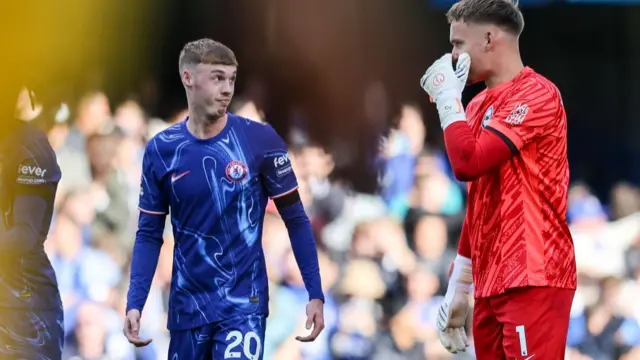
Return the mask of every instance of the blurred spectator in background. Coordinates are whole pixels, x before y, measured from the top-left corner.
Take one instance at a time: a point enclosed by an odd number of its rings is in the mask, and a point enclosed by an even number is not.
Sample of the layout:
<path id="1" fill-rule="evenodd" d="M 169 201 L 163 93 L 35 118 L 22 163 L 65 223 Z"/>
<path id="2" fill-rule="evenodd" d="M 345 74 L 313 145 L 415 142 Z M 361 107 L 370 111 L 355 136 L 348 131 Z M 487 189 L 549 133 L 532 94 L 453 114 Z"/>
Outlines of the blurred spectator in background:
<path id="1" fill-rule="evenodd" d="M 381 154 L 383 163 L 382 175 L 380 180 L 381 194 L 389 209 L 390 215 L 397 219 L 403 219 L 409 208 L 409 198 L 413 184 L 414 172 L 416 160 L 423 148 L 425 133 L 425 127 L 418 107 L 406 105 L 401 110 L 398 121 L 398 128 L 391 130 L 389 136 L 383 139 Z"/>
<path id="2" fill-rule="evenodd" d="M 237 97 L 233 101 L 230 107 L 229 112 L 233 113 L 248 119 L 261 123 L 265 123 L 264 114 L 257 107 L 255 102 L 243 98 Z"/>
<path id="3" fill-rule="evenodd" d="M 79 102 L 76 113 L 75 120 L 66 132 L 60 148 L 56 149 L 59 164 L 64 175 L 61 181 L 59 190 L 63 193 L 70 188 L 89 185 L 91 181 L 90 164 L 87 154 L 87 140 L 90 136 L 98 134 L 110 125 L 109 117 L 111 113 L 109 102 L 105 94 L 100 92 L 86 94 Z"/>
<path id="4" fill-rule="evenodd" d="M 569 196 L 567 216 L 569 223 L 575 227 L 598 227 L 606 223 L 608 219 L 608 217 L 604 208 L 599 199 L 592 193 L 590 188 L 585 184 L 580 182 L 576 182 L 569 188 Z"/>
<path id="5" fill-rule="evenodd" d="M 640 212 L 640 189 L 626 182 L 621 182 L 614 186 L 611 192 L 610 213 L 612 220 L 616 220 L 627 217 L 635 213 Z"/>
<path id="6" fill-rule="evenodd" d="M 600 280 L 599 285 L 600 296 L 594 304 L 580 309 L 574 309 L 568 336 L 568 346 L 581 354 L 594 359 L 603 359 L 618 358 L 640 344 L 640 327 L 636 318 L 631 314 L 627 312 L 625 307 L 620 301 L 621 280 L 613 277 L 608 277 Z"/>

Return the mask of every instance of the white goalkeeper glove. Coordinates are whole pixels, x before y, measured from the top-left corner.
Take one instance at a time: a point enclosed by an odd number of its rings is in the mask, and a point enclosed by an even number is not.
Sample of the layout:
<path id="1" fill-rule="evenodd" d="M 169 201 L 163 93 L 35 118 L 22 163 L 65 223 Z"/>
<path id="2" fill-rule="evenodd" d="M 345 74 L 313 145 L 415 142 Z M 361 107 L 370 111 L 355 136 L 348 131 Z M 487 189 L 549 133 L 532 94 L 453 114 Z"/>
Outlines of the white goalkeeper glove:
<path id="1" fill-rule="evenodd" d="M 452 123 L 458 121 L 466 121 L 466 117 L 461 100 L 462 94 L 468 78 L 471 63 L 471 59 L 468 53 L 462 53 L 458 58 L 454 69 L 452 55 L 449 52 L 434 62 L 427 70 L 421 79 L 420 83 L 422 87 L 436 104 L 438 110 L 442 128 L 444 129 Z"/>
<path id="2" fill-rule="evenodd" d="M 465 257 L 458 255 L 454 262 L 453 269 L 444 300 L 439 310 L 437 322 L 438 334 L 441 344 L 450 352 L 455 354 L 460 351 L 465 351 L 468 346 L 468 342 L 465 327 L 466 319 L 469 306 L 468 296 L 472 288 L 472 277 L 471 260 Z"/>

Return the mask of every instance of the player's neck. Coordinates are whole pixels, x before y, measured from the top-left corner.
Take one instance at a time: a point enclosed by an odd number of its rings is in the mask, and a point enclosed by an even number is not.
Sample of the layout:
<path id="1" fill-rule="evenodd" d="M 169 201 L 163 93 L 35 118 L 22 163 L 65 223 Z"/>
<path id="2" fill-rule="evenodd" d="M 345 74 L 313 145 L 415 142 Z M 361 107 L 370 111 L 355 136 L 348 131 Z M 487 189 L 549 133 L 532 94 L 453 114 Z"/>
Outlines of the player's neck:
<path id="1" fill-rule="evenodd" d="M 190 133 L 197 138 L 202 139 L 209 139 L 219 134 L 223 130 L 227 123 L 227 116 L 226 112 L 223 116 L 216 118 L 209 118 L 206 116 L 199 115 L 189 111 L 189 119 L 187 122 L 187 128 Z"/>
<path id="2" fill-rule="evenodd" d="M 508 82 L 515 78 L 524 68 L 524 65 L 519 54 L 514 54 L 514 55 L 502 58 L 496 67 L 496 71 L 490 76 L 489 76 L 485 82 L 487 88 L 489 89 L 494 88 L 500 85 Z"/>

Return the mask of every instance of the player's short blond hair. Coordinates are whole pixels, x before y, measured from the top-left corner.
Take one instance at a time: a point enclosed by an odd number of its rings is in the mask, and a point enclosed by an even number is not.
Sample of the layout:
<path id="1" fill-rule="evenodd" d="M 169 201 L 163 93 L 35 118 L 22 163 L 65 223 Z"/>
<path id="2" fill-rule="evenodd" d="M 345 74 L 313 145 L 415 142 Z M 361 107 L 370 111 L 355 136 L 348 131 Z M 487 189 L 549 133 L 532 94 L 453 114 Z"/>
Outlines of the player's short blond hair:
<path id="1" fill-rule="evenodd" d="M 229 47 L 219 42 L 206 38 L 205 38 L 186 43 L 179 56 L 179 67 L 180 71 L 186 66 L 192 66 L 200 64 L 224 65 L 233 66 L 239 66 L 234 52 Z"/>
<path id="2" fill-rule="evenodd" d="M 524 18 L 518 6 L 518 0 L 463 0 L 454 4 L 449 10 L 446 15 L 449 23 L 459 21 L 471 23 L 491 24 L 496 25 L 504 29 L 517 36 L 522 33 L 524 26 Z"/>

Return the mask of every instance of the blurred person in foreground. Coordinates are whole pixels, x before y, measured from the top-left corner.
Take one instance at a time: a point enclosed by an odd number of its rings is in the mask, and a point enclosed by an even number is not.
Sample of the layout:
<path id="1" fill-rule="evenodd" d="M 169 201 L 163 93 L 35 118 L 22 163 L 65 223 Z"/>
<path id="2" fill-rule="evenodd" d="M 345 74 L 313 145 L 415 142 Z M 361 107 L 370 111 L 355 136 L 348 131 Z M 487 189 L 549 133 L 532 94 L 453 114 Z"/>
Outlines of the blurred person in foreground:
<path id="1" fill-rule="evenodd" d="M 308 295 L 306 329 L 314 328 L 310 335 L 297 337 L 302 342 L 314 341 L 324 327 L 323 309 L 324 297 L 321 285 L 317 250 L 310 223 L 300 199 L 297 183 L 284 142 L 272 127 L 226 112 L 233 95 L 238 64 L 233 52 L 225 45 L 209 39 L 201 39 L 185 45 L 179 57 L 179 69 L 189 105 L 189 116 L 183 121 L 159 133 L 147 145 L 144 156 L 139 208 L 140 212 L 138 229 L 134 245 L 124 333 L 131 343 L 137 346 L 147 346 L 151 340 L 139 338 L 140 318 L 151 285 L 161 248 L 166 215 L 170 210 L 175 242 L 168 322 L 170 333 L 169 358 L 194 359 L 228 358 L 257 360 L 263 358 L 266 317 L 268 313 L 268 282 L 261 238 L 267 200 L 273 199 L 288 231 L 292 246 Z"/>
<path id="2" fill-rule="evenodd" d="M 455 175 L 459 180 L 469 182 L 468 210 L 463 227 L 457 256 L 438 324 L 442 344 L 452 352 L 463 351 L 468 346 L 464 325 L 472 283 L 476 300 L 473 317 L 473 329 L 477 359 L 560 359 L 564 357 L 571 306 L 577 283 L 576 266 L 573 242 L 566 220 L 569 174 L 567 155 L 566 116 L 560 93 L 554 84 L 522 63 L 518 42 L 525 22 L 516 4 L 508 0 L 464 0 L 455 4 L 446 14 L 450 24 L 450 41 L 453 47 L 452 54 L 445 54 L 428 69 L 420 83 L 436 104 L 444 134 L 446 149 Z M 487 87 L 469 103 L 465 113 L 460 97 L 467 82 L 472 83 L 483 81 Z"/>
<path id="3" fill-rule="evenodd" d="M 4 120 L 0 141 L 0 208 L 2 215 L 0 222 L 0 316 L 0 358 L 60 359 L 64 338 L 62 304 L 55 273 L 44 249 L 44 245 L 52 219 L 54 199 L 61 176 L 55 154 L 44 132 L 21 119 Z M 20 98 L 28 97 L 31 108 L 36 109 L 42 105 L 37 103 L 33 92 L 23 88 Z M 18 116 L 26 112 L 19 108 L 26 104 L 19 100 Z"/>

